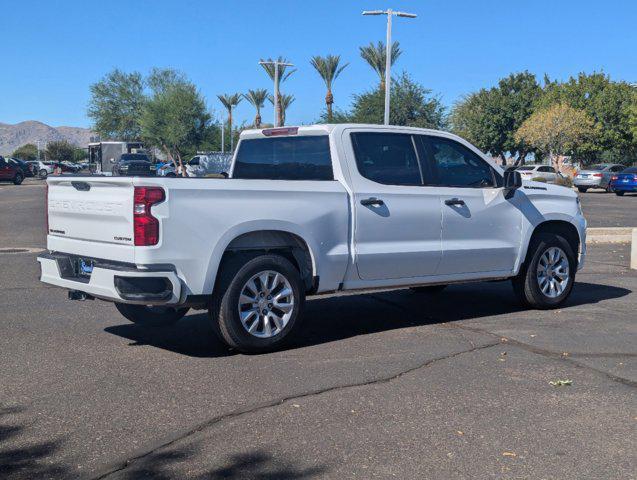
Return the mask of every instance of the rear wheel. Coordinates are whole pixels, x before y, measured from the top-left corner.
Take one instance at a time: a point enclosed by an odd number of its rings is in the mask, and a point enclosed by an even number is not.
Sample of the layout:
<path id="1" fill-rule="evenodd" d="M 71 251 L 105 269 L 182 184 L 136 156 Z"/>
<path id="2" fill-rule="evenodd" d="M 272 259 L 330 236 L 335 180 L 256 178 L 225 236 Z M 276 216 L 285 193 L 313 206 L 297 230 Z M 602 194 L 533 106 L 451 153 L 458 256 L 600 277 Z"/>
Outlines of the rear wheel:
<path id="1" fill-rule="evenodd" d="M 625 192 L 623 191 L 615 191 L 615 194 L 618 196 L 623 196 Z"/>
<path id="2" fill-rule="evenodd" d="M 115 302 L 115 305 L 117 309 L 125 318 L 134 323 L 149 326 L 165 326 L 174 324 L 184 316 L 188 312 L 189 308 L 180 308 L 159 306 L 134 305 Z"/>
<path id="3" fill-rule="evenodd" d="M 578 191 L 581 193 L 586 193 L 587 189 L 588 188 L 582 187 L 577 187 Z"/>
<path id="4" fill-rule="evenodd" d="M 611 186 L 610 182 L 609 182 L 606 187 L 605 190 L 608 193 L 612 193 L 613 191 L 612 187 Z"/>
<path id="5" fill-rule="evenodd" d="M 523 303 L 535 308 L 544 309 L 556 308 L 568 298 L 573 287 L 577 265 L 577 260 L 575 254 L 566 239 L 560 235 L 551 233 L 540 233 L 533 238 L 529 247 L 527 258 L 518 275 L 512 280 L 514 291 Z"/>
<path id="6" fill-rule="evenodd" d="M 423 286 L 413 287 L 409 288 L 415 293 L 424 294 L 436 294 L 441 292 L 448 286 L 446 285 L 432 285 L 428 286 Z"/>
<path id="7" fill-rule="evenodd" d="M 21 184 L 23 180 L 23 176 L 21 173 L 17 173 L 14 178 L 12 182 L 16 185 L 20 185 Z"/>
<path id="8" fill-rule="evenodd" d="M 39 178 L 44 179 L 46 179 L 48 175 L 48 173 L 46 169 L 40 169 L 39 172 Z"/>
<path id="9" fill-rule="evenodd" d="M 283 345 L 290 337 L 304 304 L 305 298 L 304 286 L 298 271 L 290 261 L 279 255 L 269 254 L 251 258 L 242 256 L 229 260 L 224 264 L 212 298 L 209 315 L 215 329 L 220 337 L 228 346 L 247 353 L 258 353 L 270 351 Z"/>

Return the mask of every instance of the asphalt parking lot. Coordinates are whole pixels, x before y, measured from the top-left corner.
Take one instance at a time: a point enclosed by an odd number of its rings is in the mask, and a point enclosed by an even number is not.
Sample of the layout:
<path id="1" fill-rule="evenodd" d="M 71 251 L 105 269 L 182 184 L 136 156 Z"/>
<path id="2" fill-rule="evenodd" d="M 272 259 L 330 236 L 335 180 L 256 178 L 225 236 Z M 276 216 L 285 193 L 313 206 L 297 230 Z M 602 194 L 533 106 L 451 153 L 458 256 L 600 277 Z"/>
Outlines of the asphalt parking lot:
<path id="1" fill-rule="evenodd" d="M 524 310 L 516 304 L 508 282 L 452 286 L 437 297 L 414 294 L 408 290 L 318 298 L 308 303 L 305 321 L 295 342 L 285 351 L 251 357 L 230 352 L 216 341 L 204 312 L 192 312 L 175 326 L 152 329 L 129 323 L 108 302 L 68 302 L 65 291 L 40 284 L 36 253 L 0 254 L 0 478 L 190 478 L 199 479 L 404 478 L 453 479 L 458 478 L 637 479 L 637 271 L 629 270 L 629 246 L 621 245 L 590 245 L 587 266 L 578 276 L 574 292 L 563 309 L 545 312 Z M 44 247 L 44 188 L 35 180 L 19 187 L 0 185 L 0 247 Z M 591 226 L 635 226 L 635 197 L 590 193 L 580 196 Z M 558 380 L 572 380 L 571 386 L 552 386 Z"/>

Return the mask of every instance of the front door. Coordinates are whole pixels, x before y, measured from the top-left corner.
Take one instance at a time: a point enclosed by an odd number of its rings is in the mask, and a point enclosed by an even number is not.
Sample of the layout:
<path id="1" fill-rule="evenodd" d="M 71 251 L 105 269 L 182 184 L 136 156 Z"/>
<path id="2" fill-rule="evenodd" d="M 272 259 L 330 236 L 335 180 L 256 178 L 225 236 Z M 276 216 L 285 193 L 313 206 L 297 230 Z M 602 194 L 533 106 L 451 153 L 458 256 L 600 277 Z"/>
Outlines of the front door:
<path id="1" fill-rule="evenodd" d="M 349 168 L 352 179 L 354 208 L 354 237 L 355 259 L 359 278 L 366 281 L 419 277 L 435 274 L 441 257 L 441 221 L 440 198 L 435 189 L 423 186 L 424 176 L 414 138 L 410 133 L 399 133 L 380 130 L 374 132 L 351 129 L 344 133 Z"/>
<path id="2" fill-rule="evenodd" d="M 9 179 L 13 177 L 11 168 L 8 162 L 2 157 L 0 157 L 0 179 Z"/>
<path id="3" fill-rule="evenodd" d="M 442 258 L 438 273 L 451 275 L 493 272 L 509 272 L 513 270 L 520 249 L 522 221 L 522 213 L 509 199 L 505 198 L 500 174 L 476 153 L 463 144 L 449 138 L 433 136 L 423 137 L 434 182 L 438 186 L 442 211 Z"/>

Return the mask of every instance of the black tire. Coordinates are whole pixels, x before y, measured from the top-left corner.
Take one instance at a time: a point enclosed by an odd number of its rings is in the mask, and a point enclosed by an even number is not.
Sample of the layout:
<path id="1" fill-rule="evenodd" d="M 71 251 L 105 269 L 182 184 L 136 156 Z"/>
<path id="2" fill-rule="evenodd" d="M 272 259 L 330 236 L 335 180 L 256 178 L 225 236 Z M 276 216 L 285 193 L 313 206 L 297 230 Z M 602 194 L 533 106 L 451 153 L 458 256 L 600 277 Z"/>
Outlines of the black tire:
<path id="1" fill-rule="evenodd" d="M 606 187 L 605 189 L 606 193 L 613 193 L 613 190 L 611 186 L 610 182 L 609 182 Z"/>
<path id="2" fill-rule="evenodd" d="M 303 309 L 305 298 L 305 289 L 298 271 L 290 261 L 280 255 L 272 254 L 253 256 L 238 255 L 224 263 L 212 296 L 209 311 L 209 317 L 217 334 L 223 342 L 232 348 L 245 353 L 262 353 L 271 351 L 281 347 L 290 337 L 292 332 Z M 284 327 L 275 335 L 265 338 L 260 338 L 248 332 L 241 322 L 239 311 L 239 298 L 246 283 L 255 275 L 265 271 L 273 271 L 284 276 L 291 286 L 294 306 L 290 317 Z M 258 322 L 263 322 L 260 315 Z"/>
<path id="3" fill-rule="evenodd" d="M 44 179 L 46 179 L 48 175 L 48 173 L 46 169 L 43 169 L 39 170 L 39 178 Z"/>
<path id="4" fill-rule="evenodd" d="M 169 173 L 165 175 L 167 176 L 165 177 L 172 178 L 176 178 L 176 174 L 174 173 Z"/>
<path id="5" fill-rule="evenodd" d="M 117 309 L 125 318 L 134 323 L 147 326 L 165 326 L 172 325 L 185 316 L 189 309 L 188 307 L 183 308 L 161 307 L 157 307 L 141 305 L 136 305 L 120 303 L 115 302 L 115 305 Z"/>
<path id="6" fill-rule="evenodd" d="M 623 196 L 625 192 L 623 191 L 615 191 L 615 194 L 618 196 Z"/>
<path id="7" fill-rule="evenodd" d="M 14 178 L 12 182 L 16 185 L 20 185 L 22 182 L 24 178 L 22 174 L 21 173 L 17 173 Z"/>
<path id="8" fill-rule="evenodd" d="M 577 187 L 578 191 L 581 193 L 587 193 L 585 192 L 589 189 L 588 188 L 582 187 Z"/>
<path id="9" fill-rule="evenodd" d="M 413 287 L 409 288 L 415 293 L 423 294 L 437 294 L 443 291 L 447 286 L 448 285 L 432 285 L 428 286 L 423 286 Z"/>
<path id="10" fill-rule="evenodd" d="M 566 239 L 560 235 L 552 233 L 539 233 L 532 238 L 525 261 L 518 275 L 512 279 L 513 288 L 515 293 L 523 304 L 538 309 L 550 309 L 559 307 L 568 297 L 571 293 L 575 278 L 577 267 L 577 259 L 573 250 Z M 537 274 L 538 264 L 543 254 L 552 247 L 558 247 L 564 252 L 568 261 L 569 273 L 569 278 L 563 291 L 559 296 L 551 297 L 543 293 L 539 285 Z"/>

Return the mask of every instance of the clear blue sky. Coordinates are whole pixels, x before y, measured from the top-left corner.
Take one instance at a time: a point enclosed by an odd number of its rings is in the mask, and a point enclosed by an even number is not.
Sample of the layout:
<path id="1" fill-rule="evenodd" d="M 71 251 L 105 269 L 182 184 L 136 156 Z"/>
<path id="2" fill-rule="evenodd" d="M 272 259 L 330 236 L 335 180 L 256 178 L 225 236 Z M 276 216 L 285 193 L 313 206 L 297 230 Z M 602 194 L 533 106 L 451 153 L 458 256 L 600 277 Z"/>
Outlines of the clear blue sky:
<path id="1" fill-rule="evenodd" d="M 283 55 L 298 65 L 298 72 L 285 83 L 282 90 L 297 97 L 288 112 L 288 123 L 311 123 L 323 109 L 324 85 L 308 62 L 313 54 L 337 53 L 351 63 L 334 85 L 336 106 L 347 107 L 353 94 L 370 88 L 377 80 L 373 72 L 359 57 L 358 46 L 385 38 L 385 17 L 362 17 L 361 10 L 393 8 L 418 13 L 418 19 L 394 19 L 394 39 L 399 41 L 404 52 L 393 72 L 404 70 L 439 95 L 448 107 L 463 94 L 494 85 L 501 76 L 526 69 L 537 74 L 562 79 L 582 71 L 604 71 L 616 79 L 637 81 L 637 2 L 633 0 L 420 0 L 416 1 L 354 0 L 175 1 L 163 0 L 56 1 L 0 0 L 2 23 L 0 94 L 0 122 L 11 123 L 34 119 L 53 125 L 90 126 L 86 113 L 90 85 L 113 68 L 146 73 L 154 66 L 178 68 L 197 84 L 211 108 L 218 116 L 221 112 L 216 93 L 244 92 L 250 88 L 273 88 L 267 76 L 257 64 L 259 57 Z M 238 120 L 251 119 L 253 114 L 245 100 L 237 109 Z M 269 103 L 263 121 L 273 121 Z"/>

